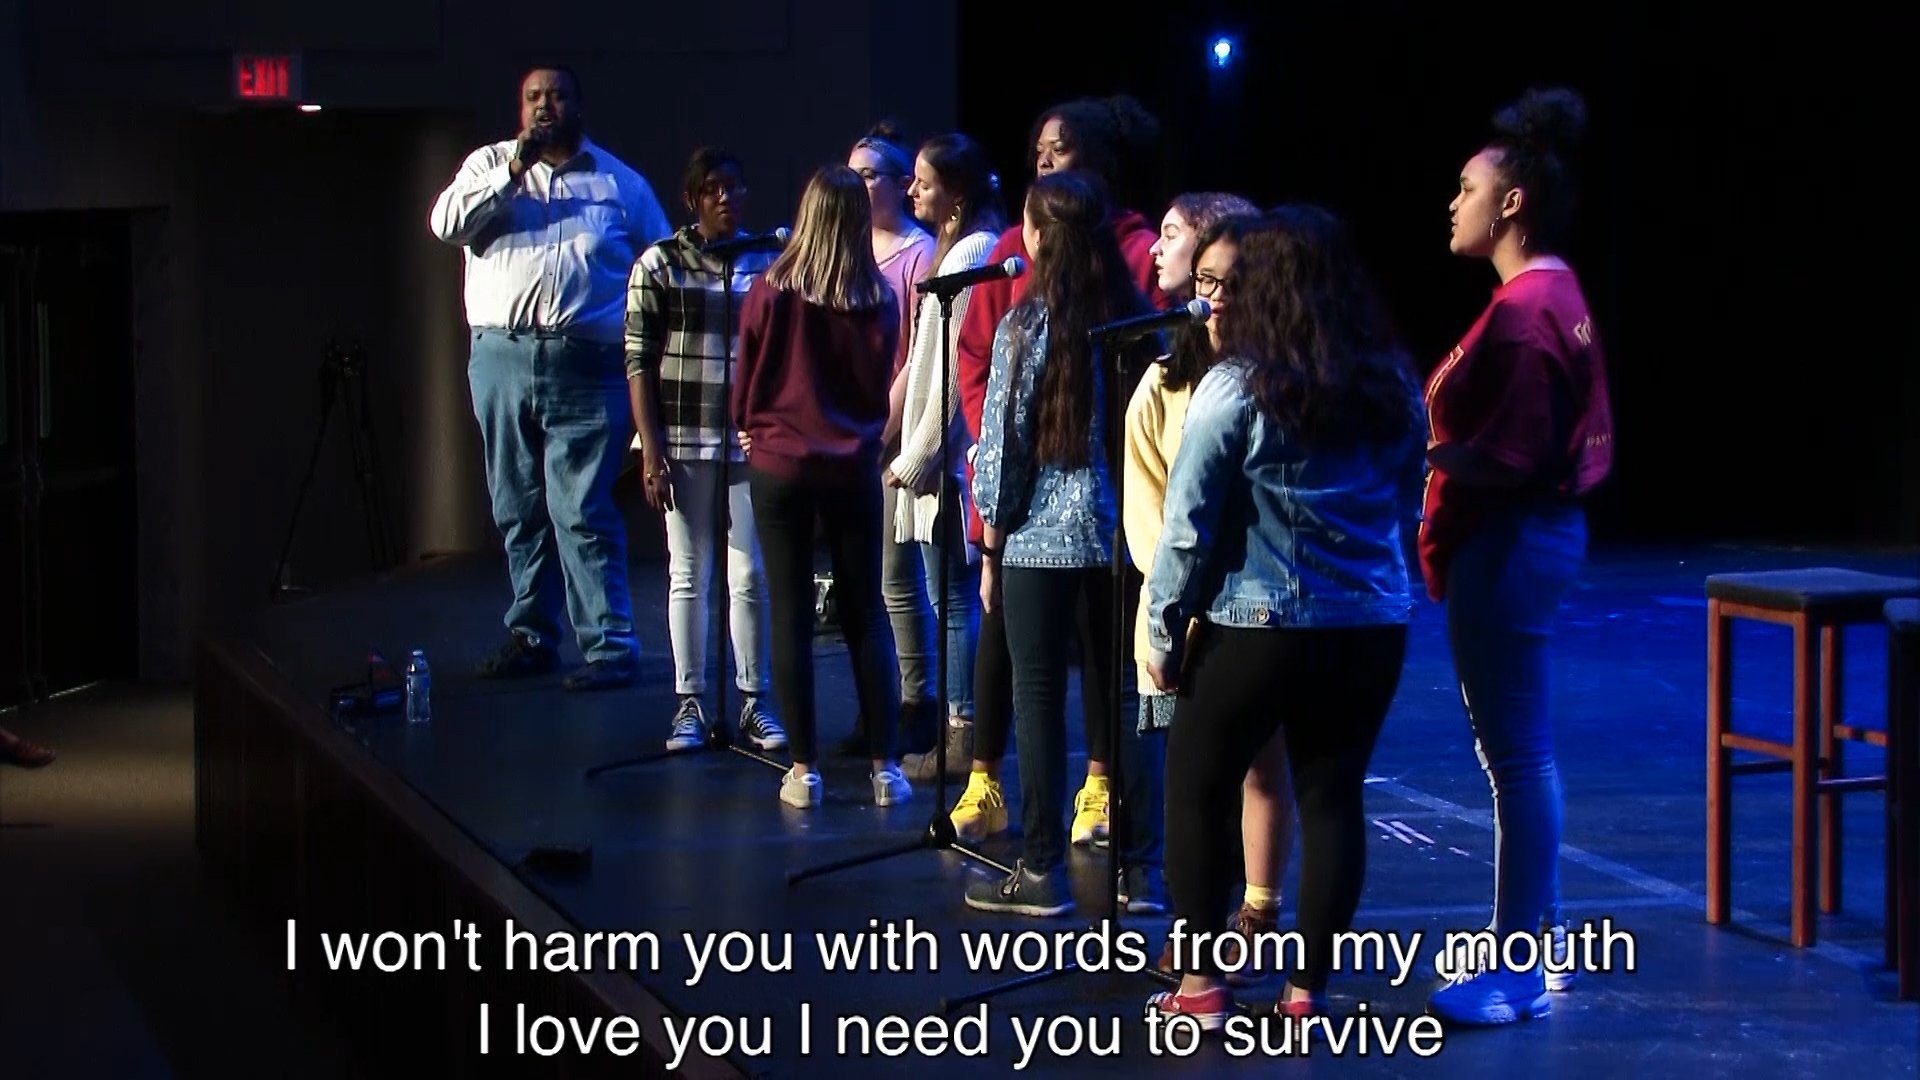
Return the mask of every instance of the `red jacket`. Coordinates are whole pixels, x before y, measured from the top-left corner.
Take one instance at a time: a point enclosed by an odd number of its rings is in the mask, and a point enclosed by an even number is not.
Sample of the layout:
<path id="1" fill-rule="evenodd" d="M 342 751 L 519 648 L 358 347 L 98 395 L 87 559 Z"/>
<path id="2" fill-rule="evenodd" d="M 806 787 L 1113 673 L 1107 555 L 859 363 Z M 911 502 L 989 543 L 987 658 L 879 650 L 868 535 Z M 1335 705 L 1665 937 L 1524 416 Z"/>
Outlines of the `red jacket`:
<path id="1" fill-rule="evenodd" d="M 1007 313 L 1024 297 L 1027 277 L 989 281 L 972 287 L 958 342 L 957 369 L 961 410 L 973 438 L 977 443 L 992 360 L 992 345 L 998 326 Z M 1125 209 L 1116 216 L 1113 225 L 1124 261 L 1135 274 L 1135 283 L 1155 308 L 1163 305 L 1166 299 L 1159 289 L 1151 251 L 1158 231 L 1142 214 Z M 1016 226 L 1003 233 L 986 259 L 988 265 L 999 263 L 1012 256 L 1028 259 L 1021 227 Z M 982 536 L 981 521 L 970 508 L 969 536 L 977 542 Z M 969 464 L 968 477 L 970 485 L 972 472 Z"/>

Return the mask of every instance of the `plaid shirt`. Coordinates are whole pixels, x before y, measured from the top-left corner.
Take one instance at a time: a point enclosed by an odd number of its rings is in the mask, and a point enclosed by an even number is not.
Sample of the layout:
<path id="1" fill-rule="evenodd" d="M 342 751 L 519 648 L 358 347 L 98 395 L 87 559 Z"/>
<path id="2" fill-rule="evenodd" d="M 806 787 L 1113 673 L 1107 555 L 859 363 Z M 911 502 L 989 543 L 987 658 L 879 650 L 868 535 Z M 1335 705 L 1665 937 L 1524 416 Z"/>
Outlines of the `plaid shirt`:
<path id="1" fill-rule="evenodd" d="M 701 255 L 701 236 L 691 225 L 646 249 L 633 266 L 628 287 L 624 343 L 628 379 L 658 374 L 659 400 L 669 454 L 680 460 L 719 461 L 722 446 L 728 449 L 733 463 L 745 460 L 734 439 L 735 427 L 728 420 L 727 362 L 737 343 L 740 303 L 753 282 L 774 261 L 774 253 L 748 253 L 736 258 L 733 269 L 732 326 L 728 326 L 722 279 L 725 269 L 719 260 Z"/>

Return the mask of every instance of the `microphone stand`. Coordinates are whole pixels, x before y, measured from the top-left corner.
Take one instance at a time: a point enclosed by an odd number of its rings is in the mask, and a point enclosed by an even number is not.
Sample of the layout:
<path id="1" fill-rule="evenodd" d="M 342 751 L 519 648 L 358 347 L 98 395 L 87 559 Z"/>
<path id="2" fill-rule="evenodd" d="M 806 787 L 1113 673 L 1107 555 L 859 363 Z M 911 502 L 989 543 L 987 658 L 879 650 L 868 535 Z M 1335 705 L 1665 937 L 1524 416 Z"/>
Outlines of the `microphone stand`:
<path id="1" fill-rule="evenodd" d="M 752 747 L 738 744 L 726 719 L 727 699 L 727 659 L 731 655 L 730 622 L 731 597 L 725 561 L 729 556 L 727 537 L 731 523 L 731 455 L 735 445 L 723 431 L 720 459 L 720 499 L 714 518 L 712 545 L 722 589 L 727 594 L 719 607 L 715 638 L 718 676 L 714 681 L 715 706 L 713 716 L 705 724 L 705 743 L 684 750 L 664 749 L 596 765 L 586 770 L 583 778 L 590 780 L 610 771 L 705 752 L 726 750 L 784 773 L 790 768 Z M 723 267 L 722 284 L 726 354 L 723 364 L 722 398 L 724 415 L 731 421 L 731 385 L 734 347 L 733 284 L 737 251 L 728 249 L 720 255 Z M 710 567 L 708 582 L 714 580 Z"/>
<path id="2" fill-rule="evenodd" d="M 1129 842 L 1124 757 L 1124 723 L 1125 637 L 1126 559 L 1123 546 L 1124 477 L 1112 483 L 1115 511 L 1109 565 L 1112 582 L 1110 600 L 1112 624 L 1108 642 L 1113 680 L 1107 718 L 1110 748 L 1109 779 L 1108 889 L 1106 922 L 1117 930 L 1120 925 L 1120 889 L 1126 867 L 1123 851 Z M 1068 964 L 1007 980 L 963 996 L 941 1001 L 941 1012 L 955 1011 L 1009 992 L 1037 985 L 1081 971 L 1077 964 Z M 1088 333 L 1094 372 L 1104 371 L 1104 338 L 1097 332 Z M 1146 977 L 1165 986 L 1178 986 L 1179 976 L 1150 966 L 1141 973 Z M 1116 378 L 1110 396 L 1113 402 L 1120 401 L 1122 380 Z M 1124 353 L 1115 366 L 1116 375 L 1124 373 Z M 1108 408 L 1109 416 L 1124 416 L 1124 409 Z"/>
<path id="3" fill-rule="evenodd" d="M 944 720 L 935 746 L 937 783 L 936 803 L 924 832 L 914 841 L 788 873 L 786 881 L 790 887 L 804 880 L 918 851 L 949 851 L 1009 875 L 1014 870 L 960 843 L 952 823 L 947 800 L 947 732 Z M 952 468 L 949 459 L 949 437 L 952 425 L 951 377 L 952 363 L 950 326 L 953 302 L 960 288 L 927 290 L 940 302 L 941 376 L 941 415 L 943 422 L 939 441 L 938 513 L 944 517 L 949 511 L 948 499 Z M 952 550 L 942 552 L 938 606 L 937 663 L 942 696 L 948 683 L 949 651 L 948 627 Z M 941 526 L 939 536 L 951 544 L 950 530 Z"/>

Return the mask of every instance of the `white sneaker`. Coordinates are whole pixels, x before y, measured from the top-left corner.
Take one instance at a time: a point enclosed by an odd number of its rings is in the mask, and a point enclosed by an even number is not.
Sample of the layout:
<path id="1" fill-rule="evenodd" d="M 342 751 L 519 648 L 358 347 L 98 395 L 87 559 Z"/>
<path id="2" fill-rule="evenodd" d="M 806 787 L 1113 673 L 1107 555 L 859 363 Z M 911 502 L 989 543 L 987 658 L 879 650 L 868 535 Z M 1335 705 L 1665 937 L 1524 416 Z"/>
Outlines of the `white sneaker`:
<path id="1" fill-rule="evenodd" d="M 1569 933 L 1565 924 L 1556 924 L 1551 929 L 1550 949 L 1545 967 L 1544 980 L 1546 989 L 1551 992 L 1565 992 L 1576 980 L 1579 972 L 1570 955 Z"/>
<path id="2" fill-rule="evenodd" d="M 882 807 L 906 803 L 911 800 L 912 790 L 910 782 L 896 769 L 887 769 L 871 775 L 875 805 Z"/>
<path id="3" fill-rule="evenodd" d="M 783 803 L 796 808 L 807 809 L 820 807 L 823 797 L 823 783 L 818 772 L 799 775 L 789 770 L 781 779 L 780 798 Z"/>
<path id="4" fill-rule="evenodd" d="M 1579 969 L 1571 962 L 1569 933 L 1565 924 L 1557 924 L 1541 932 L 1550 934 L 1549 950 L 1544 960 L 1544 982 L 1547 992 L 1567 991 L 1577 979 Z M 1474 955 L 1449 955 L 1444 949 L 1434 960 L 1435 974 L 1444 981 L 1455 982 L 1489 971 L 1496 966 L 1494 953 L 1481 949 Z"/>

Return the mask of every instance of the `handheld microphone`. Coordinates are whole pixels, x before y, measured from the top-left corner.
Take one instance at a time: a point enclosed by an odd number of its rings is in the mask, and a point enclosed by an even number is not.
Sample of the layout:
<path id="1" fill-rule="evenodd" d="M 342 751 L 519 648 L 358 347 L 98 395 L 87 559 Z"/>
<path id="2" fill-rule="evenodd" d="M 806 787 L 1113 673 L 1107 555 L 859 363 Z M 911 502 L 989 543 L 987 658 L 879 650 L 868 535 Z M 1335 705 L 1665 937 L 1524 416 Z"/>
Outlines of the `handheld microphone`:
<path id="1" fill-rule="evenodd" d="M 1088 336 L 1091 341 L 1112 345 L 1131 341 L 1179 324 L 1204 322 L 1212 315 L 1212 305 L 1204 299 L 1194 298 L 1183 306 L 1102 324 L 1091 329 Z"/>
<path id="2" fill-rule="evenodd" d="M 791 229 L 780 227 L 768 233 L 756 235 L 740 235 L 731 239 L 707 244 L 701 249 L 703 254 L 724 259 L 744 254 L 777 251 L 783 249 L 791 236 Z"/>
<path id="3" fill-rule="evenodd" d="M 1000 263 L 984 265 L 980 267 L 944 275 L 928 277 L 915 286 L 916 291 L 923 294 L 931 293 L 942 296 L 953 296 L 963 289 L 979 283 L 996 280 L 1017 278 L 1027 271 L 1027 261 L 1017 256 L 1013 256 Z"/>

